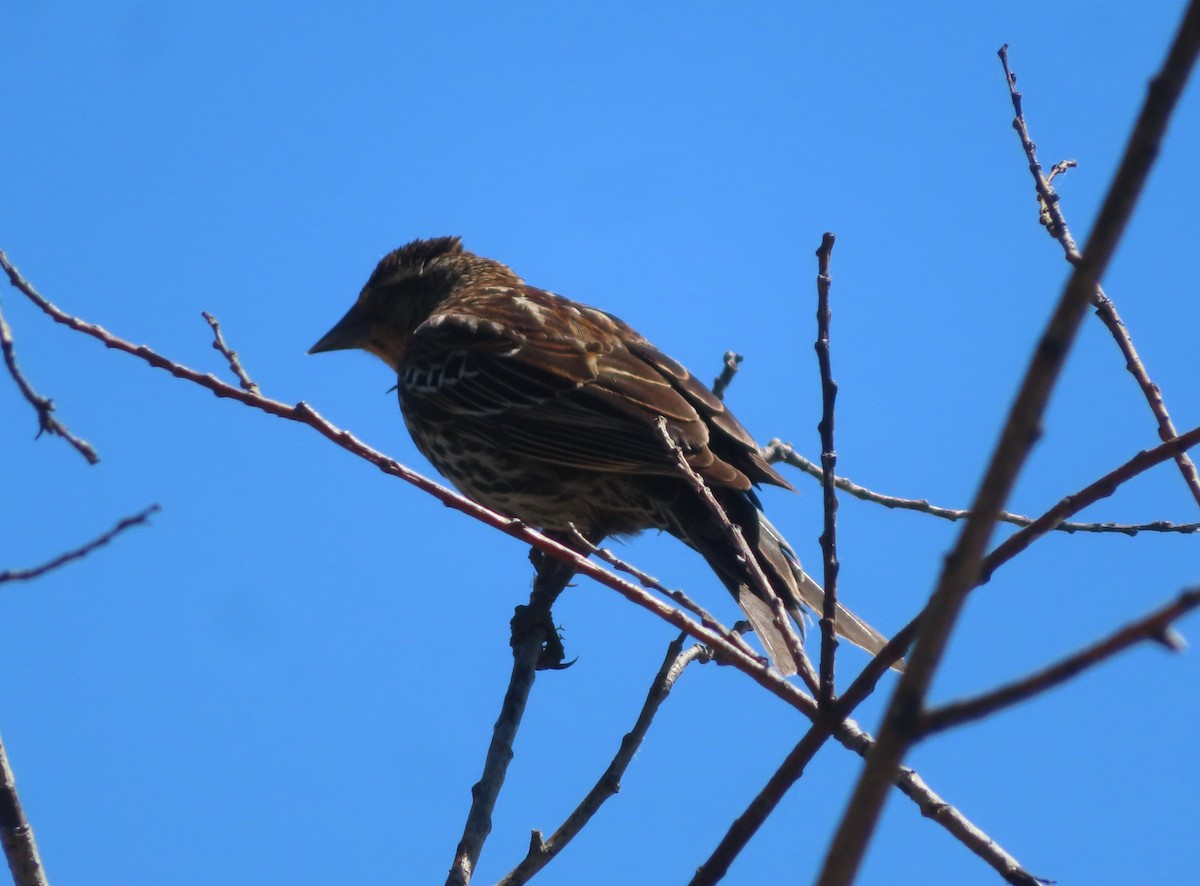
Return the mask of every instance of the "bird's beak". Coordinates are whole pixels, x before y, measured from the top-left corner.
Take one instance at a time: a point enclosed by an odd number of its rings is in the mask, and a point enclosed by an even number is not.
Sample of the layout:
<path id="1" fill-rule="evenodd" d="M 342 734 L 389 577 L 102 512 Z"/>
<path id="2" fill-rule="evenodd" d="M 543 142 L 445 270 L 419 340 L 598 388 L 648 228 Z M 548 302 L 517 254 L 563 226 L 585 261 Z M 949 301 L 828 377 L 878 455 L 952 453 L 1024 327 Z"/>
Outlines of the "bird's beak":
<path id="1" fill-rule="evenodd" d="M 313 354 L 330 351 L 360 348 L 370 339 L 371 323 L 356 306 L 349 310 L 342 319 L 309 349 L 308 353 Z"/>

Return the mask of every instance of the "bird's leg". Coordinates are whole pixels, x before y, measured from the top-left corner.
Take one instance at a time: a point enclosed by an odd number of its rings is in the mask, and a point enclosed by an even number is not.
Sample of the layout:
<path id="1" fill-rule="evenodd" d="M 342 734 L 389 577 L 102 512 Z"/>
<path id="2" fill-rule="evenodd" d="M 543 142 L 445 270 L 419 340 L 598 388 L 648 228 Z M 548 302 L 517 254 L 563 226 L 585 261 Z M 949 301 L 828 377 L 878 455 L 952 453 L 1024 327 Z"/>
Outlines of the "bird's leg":
<path id="1" fill-rule="evenodd" d="M 516 646 L 534 631 L 541 633 L 543 646 L 537 665 L 537 670 L 560 670 L 569 667 L 575 661 L 565 662 L 565 649 L 558 629 L 554 623 L 551 610 L 554 602 L 566 587 L 575 572 L 574 567 L 535 548 L 530 551 L 530 559 L 537 571 L 529 604 L 517 607 L 512 622 L 512 645 Z M 574 548 L 564 536 L 546 533 L 556 540 Z"/>

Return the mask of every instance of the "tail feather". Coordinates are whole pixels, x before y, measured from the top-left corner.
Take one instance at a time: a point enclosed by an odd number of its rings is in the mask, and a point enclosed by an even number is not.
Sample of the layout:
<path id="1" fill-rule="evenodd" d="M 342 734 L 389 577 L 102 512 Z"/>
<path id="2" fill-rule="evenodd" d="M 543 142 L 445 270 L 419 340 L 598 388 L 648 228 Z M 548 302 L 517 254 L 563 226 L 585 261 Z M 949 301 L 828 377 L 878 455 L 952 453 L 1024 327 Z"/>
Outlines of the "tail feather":
<path id="1" fill-rule="evenodd" d="M 745 538 L 775 592 L 779 596 L 803 635 L 806 607 L 818 613 L 823 612 L 824 592 L 820 585 L 804 572 L 793 549 L 756 506 L 743 493 L 719 496 L 732 522 L 742 527 Z M 733 595 L 750 622 L 776 668 L 787 677 L 797 672 L 787 641 L 775 624 L 770 604 L 755 587 L 724 532 L 713 526 L 712 519 L 690 519 L 687 526 L 679 526 L 672 532 L 702 555 Z M 888 639 L 839 602 L 835 622 L 836 633 L 873 655 L 882 649 Z M 902 662 L 893 667 L 903 671 Z"/>
<path id="2" fill-rule="evenodd" d="M 806 606 L 815 613 L 823 613 L 825 594 L 822 586 L 802 570 L 798 557 L 787 542 L 763 514 L 758 511 L 759 539 L 758 552 L 760 557 L 773 561 L 780 558 L 786 563 L 787 571 L 782 577 L 792 593 L 792 600 Z M 869 625 L 838 601 L 834 623 L 837 634 L 872 655 L 878 654 L 889 639 Z M 803 618 L 803 613 L 798 607 L 793 616 Z M 893 668 L 903 671 L 903 663 L 898 663 Z M 779 552 L 779 558 L 772 556 L 772 549 Z"/>

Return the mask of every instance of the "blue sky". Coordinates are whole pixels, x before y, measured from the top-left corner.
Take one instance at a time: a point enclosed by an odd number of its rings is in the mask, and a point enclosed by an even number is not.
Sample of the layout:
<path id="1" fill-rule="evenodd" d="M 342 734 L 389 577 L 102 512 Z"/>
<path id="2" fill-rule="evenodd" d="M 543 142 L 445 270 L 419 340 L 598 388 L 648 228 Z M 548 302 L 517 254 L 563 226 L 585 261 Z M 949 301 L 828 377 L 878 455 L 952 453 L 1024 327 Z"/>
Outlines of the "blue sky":
<path id="1" fill-rule="evenodd" d="M 818 456 L 813 255 L 823 231 L 835 231 L 833 349 L 841 472 L 881 492 L 965 507 L 1067 265 L 1041 228 L 995 50 L 1007 42 L 1043 162 L 1080 161 L 1060 184 L 1068 219 L 1082 241 L 1183 4 L 1043 3 L 754 5 L 368 4 L 305 13 L 282 3 L 15 3 L 6 8 L 0 79 L 4 189 L 0 249 L 61 307 L 205 372 L 226 373 L 199 312 L 212 311 L 266 395 L 312 407 L 405 463 L 430 471 L 405 434 L 385 367 L 366 355 L 304 355 L 349 305 L 380 255 L 415 237 L 454 233 L 538 284 L 615 312 L 706 379 L 729 348 L 747 356 L 728 401 L 751 431 Z M 132 884 L 441 882 L 450 863 L 509 671 L 508 619 L 530 585 L 525 550 L 295 426 L 229 403 L 52 324 L 7 288 L 0 297 L 28 376 L 104 460 L 92 469 L 57 439 L 32 440 L 36 420 L 10 383 L 0 381 L 0 568 L 40 563 L 156 501 L 163 512 L 86 561 L 0 594 L 0 728 L 53 883 Z M 920 746 L 909 759 L 931 786 L 1037 874 L 1073 883 L 1186 882 L 1198 869 L 1197 656 L 1142 648 L 1048 696 Z M 685 674 L 610 804 L 542 877 L 542 883 L 684 882 L 807 726 L 741 675 L 709 666 Z M 532 827 L 552 831 L 604 768 L 632 720 L 674 631 L 601 587 L 582 581 L 556 608 L 575 667 L 539 677 L 476 882 L 493 882 L 522 856 Z M 985 689 L 1073 650 L 1197 582 L 1194 536 L 1058 536 L 1042 541 L 972 598 L 934 690 L 942 700 Z M 1122 250 L 1105 281 L 1182 430 L 1200 422 L 1195 352 L 1200 95 L 1189 89 Z M 1011 507 L 1034 514 L 1157 441 L 1152 419 L 1106 330 L 1088 320 Z M 843 599 L 885 632 L 903 626 L 928 593 L 956 526 L 847 499 L 839 512 Z M 730 883 L 809 882 L 860 767 L 835 746 L 824 751 L 730 873 Z M 997 883 L 994 874 L 896 794 L 863 870 L 862 883 Z M 1083 515 L 1098 521 L 1196 520 L 1196 504 L 1168 464 Z M 736 610 L 700 559 L 671 539 L 642 537 L 619 550 L 731 621 Z M 820 489 L 796 474 L 800 494 L 765 493 L 767 511 L 813 569 L 819 569 Z M 875 730 L 890 683 L 858 715 Z M 843 680 L 865 659 L 848 649 L 840 660 Z"/>

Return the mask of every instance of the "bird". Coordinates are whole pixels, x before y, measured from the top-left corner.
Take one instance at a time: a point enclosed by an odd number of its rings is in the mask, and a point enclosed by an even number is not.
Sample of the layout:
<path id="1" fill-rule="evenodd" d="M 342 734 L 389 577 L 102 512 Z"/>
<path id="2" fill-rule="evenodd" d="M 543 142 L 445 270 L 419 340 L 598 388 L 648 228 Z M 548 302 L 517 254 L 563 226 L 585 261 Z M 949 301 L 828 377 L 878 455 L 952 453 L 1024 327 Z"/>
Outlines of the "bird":
<path id="1" fill-rule="evenodd" d="M 791 546 L 765 516 L 756 490 L 764 485 L 793 488 L 765 459 L 752 436 L 718 397 L 677 362 L 613 314 L 530 285 L 505 264 L 467 251 L 458 236 L 414 240 L 380 259 L 352 307 L 308 352 L 362 349 L 380 358 L 396 374 L 399 405 L 407 428 L 422 455 L 461 492 L 490 509 L 518 519 L 561 540 L 581 536 L 592 546 L 606 537 L 630 537 L 647 530 L 665 530 L 699 553 L 736 600 L 777 670 L 786 677 L 797 673 L 795 658 L 772 611 L 770 594 L 776 595 L 795 624 L 803 629 L 806 606 L 820 613 L 824 595 L 820 584 L 808 576 Z M 875 654 L 887 639 L 840 604 L 834 625 L 847 640 Z M 731 536 L 729 523 L 739 528 L 769 587 L 764 589 Z M 726 523 L 705 499 L 697 475 L 727 516 Z M 684 458 L 693 478 L 684 475 L 679 458 Z"/>

